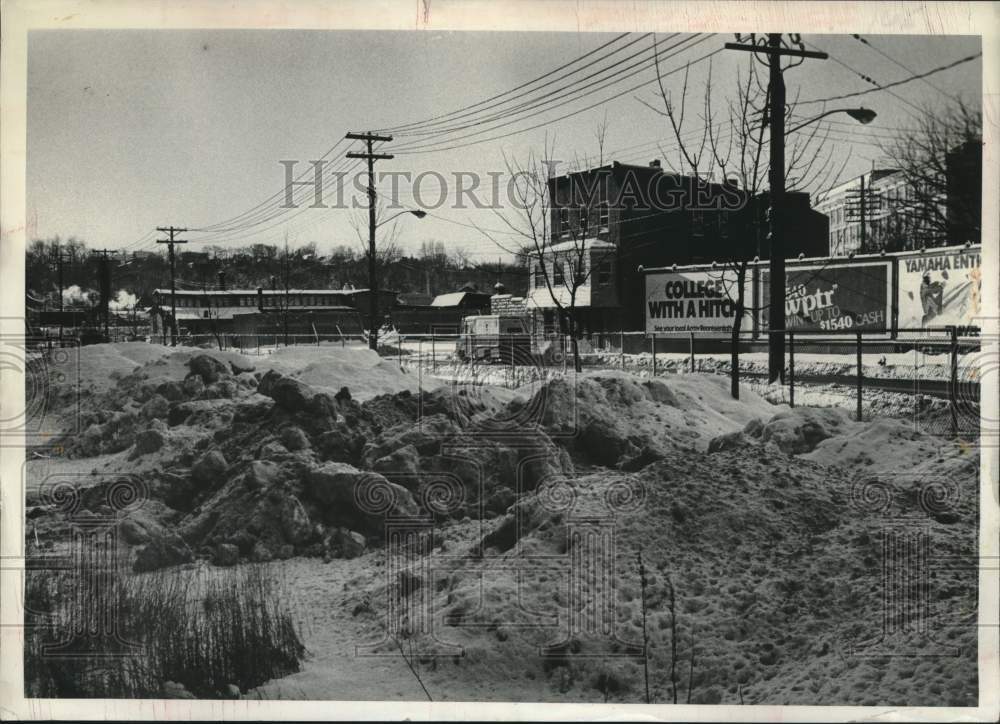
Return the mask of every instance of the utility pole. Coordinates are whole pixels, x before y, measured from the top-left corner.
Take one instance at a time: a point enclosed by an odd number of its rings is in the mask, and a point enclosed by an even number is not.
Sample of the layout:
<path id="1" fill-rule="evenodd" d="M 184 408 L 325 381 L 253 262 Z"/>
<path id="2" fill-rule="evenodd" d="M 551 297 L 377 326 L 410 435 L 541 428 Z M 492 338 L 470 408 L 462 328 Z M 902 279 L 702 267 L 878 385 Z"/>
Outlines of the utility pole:
<path id="1" fill-rule="evenodd" d="M 284 334 L 284 341 L 286 348 L 288 345 L 288 316 L 290 304 L 289 291 L 289 265 L 288 246 L 287 231 L 285 235 L 284 262 L 284 277 L 285 295 L 283 320 Z"/>
<path id="2" fill-rule="evenodd" d="M 785 186 L 785 114 L 786 92 L 781 65 L 782 56 L 824 59 L 828 57 L 826 53 L 806 51 L 797 34 L 791 34 L 791 41 L 798 48 L 791 48 L 784 44 L 781 33 L 768 33 L 766 39 L 751 33 L 749 45 L 742 42 L 742 35 L 737 34 L 737 43 L 726 43 L 725 48 L 765 55 L 769 69 L 768 95 L 769 99 L 768 122 L 770 126 L 769 191 L 770 206 L 768 215 L 769 223 L 768 239 L 770 252 L 769 269 L 769 381 L 784 380 L 785 295 L 785 259 L 783 225 Z"/>
<path id="3" fill-rule="evenodd" d="M 163 232 L 168 234 L 169 238 L 157 240 L 157 243 L 164 243 L 168 244 L 170 268 L 171 288 L 171 346 L 176 346 L 176 340 L 178 332 L 176 317 L 175 262 L 175 252 L 174 248 L 175 244 L 182 244 L 188 242 L 185 240 L 176 239 L 175 235 L 180 233 L 187 232 L 187 228 L 177 228 L 171 226 L 167 227 L 157 227 L 157 231 Z"/>
<path id="4" fill-rule="evenodd" d="M 59 325 L 59 336 L 60 344 L 63 337 L 64 288 L 64 266 L 63 261 L 64 255 L 59 244 L 57 242 L 56 247 L 57 280 L 59 293 L 58 296 Z"/>
<path id="5" fill-rule="evenodd" d="M 366 159 L 368 171 L 368 185 L 367 190 L 369 202 L 369 290 L 370 298 L 369 321 L 369 348 L 376 351 L 378 346 L 377 342 L 379 325 L 378 318 L 378 288 L 376 254 L 376 194 L 374 174 L 374 161 L 379 160 L 389 160 L 395 157 L 390 154 L 374 154 L 373 149 L 373 143 L 377 141 L 388 142 L 393 140 L 392 136 L 380 135 L 369 133 L 346 133 L 346 138 L 353 140 L 362 140 L 366 142 L 368 152 L 364 153 L 348 152 L 346 158 Z"/>
<path id="6" fill-rule="evenodd" d="M 106 249 L 94 249 L 94 253 L 100 255 L 98 260 L 99 264 L 99 289 L 101 297 L 101 307 L 104 324 L 104 337 L 110 342 L 109 331 L 109 306 L 111 290 L 111 276 L 108 255 L 116 253 L 115 251 Z"/>
<path id="7" fill-rule="evenodd" d="M 863 255 L 866 251 L 866 223 L 865 184 L 864 175 L 861 175 L 859 180 L 860 182 L 860 203 L 859 207 L 860 215 L 860 245 L 859 250 Z"/>

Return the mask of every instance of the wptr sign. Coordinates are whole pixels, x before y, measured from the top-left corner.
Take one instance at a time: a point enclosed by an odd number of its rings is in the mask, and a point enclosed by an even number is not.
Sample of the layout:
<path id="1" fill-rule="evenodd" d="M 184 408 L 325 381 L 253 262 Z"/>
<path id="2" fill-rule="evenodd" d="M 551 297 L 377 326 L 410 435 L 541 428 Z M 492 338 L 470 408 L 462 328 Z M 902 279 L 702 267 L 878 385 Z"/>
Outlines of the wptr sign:
<path id="1" fill-rule="evenodd" d="M 645 276 L 646 292 L 646 333 L 689 331 L 704 331 L 727 332 L 732 330 L 738 296 L 737 273 L 733 270 L 679 271 L 650 272 Z M 745 304 L 748 308 L 751 304 L 750 284 L 746 283 Z M 749 281 L 751 275 L 749 270 L 746 276 Z"/>
<path id="2" fill-rule="evenodd" d="M 797 266 L 789 265 L 786 269 L 786 300 L 785 305 L 786 325 L 787 331 L 827 332 L 836 333 L 863 331 L 872 332 L 888 332 L 891 324 L 891 261 L 877 261 L 875 262 Z M 759 270 L 761 309 L 760 313 L 761 329 L 768 329 L 769 270 L 763 267 Z"/>
<path id="3" fill-rule="evenodd" d="M 925 327 L 978 325 L 977 317 L 981 316 L 981 255 L 979 250 L 952 249 L 947 251 L 917 253 L 900 256 L 898 261 L 899 287 L 898 302 L 899 306 L 898 325 L 900 330 Z"/>

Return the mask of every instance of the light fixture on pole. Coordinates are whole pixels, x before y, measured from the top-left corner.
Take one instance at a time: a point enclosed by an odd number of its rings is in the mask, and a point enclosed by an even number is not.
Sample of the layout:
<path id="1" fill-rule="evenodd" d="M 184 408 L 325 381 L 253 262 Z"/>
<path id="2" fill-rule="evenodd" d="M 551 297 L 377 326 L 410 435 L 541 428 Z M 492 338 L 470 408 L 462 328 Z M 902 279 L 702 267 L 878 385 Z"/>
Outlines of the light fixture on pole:
<path id="1" fill-rule="evenodd" d="M 839 113 L 845 113 L 858 122 L 863 125 L 869 124 L 877 117 L 877 113 L 871 109 L 861 107 L 859 108 L 850 108 L 834 109 L 823 113 L 800 124 L 786 131 L 786 135 L 793 133 L 825 117 Z"/>

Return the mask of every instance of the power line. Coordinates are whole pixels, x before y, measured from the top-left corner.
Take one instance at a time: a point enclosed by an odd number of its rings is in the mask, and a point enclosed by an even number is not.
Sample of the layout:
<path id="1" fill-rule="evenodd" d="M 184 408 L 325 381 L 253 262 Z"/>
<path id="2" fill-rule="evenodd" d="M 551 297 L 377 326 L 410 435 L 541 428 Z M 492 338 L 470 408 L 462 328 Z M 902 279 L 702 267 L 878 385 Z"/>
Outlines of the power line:
<path id="1" fill-rule="evenodd" d="M 200 228 L 193 228 L 192 231 L 202 232 L 217 231 L 222 231 L 227 230 L 220 227 L 243 223 L 250 218 L 257 210 L 269 205 L 283 196 L 287 190 L 283 187 L 282 189 L 250 209 L 226 220 Z M 335 151 L 347 139 L 341 139 L 316 161 L 323 161 Z M 304 177 L 309 173 L 305 171 L 294 181 L 301 182 Z M 298 187 L 293 185 L 293 195 L 295 190 Z M 320 171 L 325 174 L 325 168 Z"/>
<path id="2" fill-rule="evenodd" d="M 873 44 L 868 40 L 857 34 L 852 34 L 853 38 L 871 49 L 897 66 L 914 75 L 918 75 L 917 72 L 897 60 Z M 935 90 L 950 99 L 956 102 L 961 102 L 957 96 L 946 91 L 925 78 L 920 78 L 924 84 Z"/>
<path id="3" fill-rule="evenodd" d="M 457 113 L 486 104 L 534 84 L 553 74 L 565 69 L 582 60 L 627 37 L 631 33 L 623 33 L 597 48 L 562 65 L 532 80 L 496 95 L 461 108 L 423 120 L 401 125 L 381 130 L 389 132 L 400 133 L 405 130 L 451 116 Z"/>
<path id="4" fill-rule="evenodd" d="M 627 37 L 631 33 L 624 33 L 603 44 L 597 48 L 562 65 L 532 80 L 484 100 L 447 113 L 396 127 L 398 129 L 415 129 L 433 122 L 450 117 L 458 118 L 457 113 L 481 106 L 530 86 L 593 55 Z M 262 208 L 269 205 L 284 193 L 284 188 L 248 210 L 226 220 L 194 229 L 192 231 L 230 231 L 233 226 L 248 228 L 246 222 L 252 220 L 256 222 L 260 219 L 259 213 Z M 335 151 L 345 139 L 341 139 L 319 159 L 324 159 Z M 265 219 L 263 223 L 278 216 L 272 216 Z M 304 178 L 304 172 L 297 180 Z"/>
<path id="5" fill-rule="evenodd" d="M 605 104 L 622 96 L 655 82 L 655 78 L 637 84 L 600 101 L 582 108 L 530 126 L 506 133 L 465 143 L 444 146 L 435 148 L 435 144 L 405 147 L 395 150 L 399 155 L 409 155 L 428 152 L 438 152 L 471 146 L 490 141 L 498 140 L 530 131 L 571 117 Z M 687 65 L 692 65 L 702 62 L 724 50 L 719 48 L 693 61 Z M 481 131 L 451 140 L 455 141 L 473 137 L 487 131 Z M 662 75 L 664 77 L 680 71 L 685 68 L 678 68 Z"/>
<path id="6" fill-rule="evenodd" d="M 604 74 L 629 61 L 655 50 L 655 45 L 642 49 L 586 76 L 574 80 L 567 84 L 515 106 L 498 111 L 486 116 L 458 125 L 428 130 L 423 129 L 399 135 L 413 136 L 432 135 L 462 130 L 520 113 L 542 105 L 554 105 L 560 100 L 578 91 L 575 87 Z M 622 75 L 650 61 L 661 53 L 658 51 L 649 57 L 616 71 L 613 75 Z M 647 34 L 633 41 L 630 45 L 653 35 Z M 557 81 L 552 81 L 538 88 L 539 91 Z M 570 74 L 572 75 L 586 69 L 582 68 Z M 561 92 L 570 89 L 566 94 Z M 689 38 L 680 42 L 688 42 Z M 501 106 L 511 101 L 505 101 Z M 677 37 L 676 33 L 670 37 Z"/>
<path id="7" fill-rule="evenodd" d="M 838 58 L 828 53 L 830 59 L 867 83 L 879 89 L 884 89 L 879 83 L 870 77 L 854 68 Z M 906 105 L 918 113 L 923 112 L 921 108 L 897 93 L 891 89 L 885 91 L 891 96 L 905 105 Z M 814 48 L 818 47 L 807 42 L 806 44 Z"/>
<path id="8" fill-rule="evenodd" d="M 559 81 L 577 74 L 651 36 L 652 32 L 638 37 L 621 47 L 593 61 L 586 66 L 579 68 L 549 81 L 528 92 L 514 96 L 499 103 L 489 105 L 479 110 L 462 114 L 453 118 L 426 124 L 396 134 L 402 136 L 427 135 L 440 131 L 451 130 L 450 128 L 434 128 L 455 122 L 464 117 L 475 116 L 505 106 L 514 101 L 536 94 L 543 89 Z M 551 100 L 551 94 L 582 83 L 614 68 L 638 56 L 648 52 L 651 48 L 643 49 L 615 62 L 596 72 L 584 77 L 573 80 L 567 85 L 544 94 L 541 98 L 547 101 Z M 532 102 L 528 101 L 513 108 L 509 108 L 494 114 L 498 116 L 509 113 Z M 674 33 L 671 37 L 675 37 L 679 33 Z M 534 100 L 540 100 L 537 96 Z"/>
<path id="9" fill-rule="evenodd" d="M 873 88 L 861 91 L 833 96 L 827 98 L 798 101 L 801 105 L 827 102 L 865 95 L 894 87 L 933 75 L 969 62 L 981 57 L 981 52 L 960 59 L 920 74 L 915 75 Z"/>

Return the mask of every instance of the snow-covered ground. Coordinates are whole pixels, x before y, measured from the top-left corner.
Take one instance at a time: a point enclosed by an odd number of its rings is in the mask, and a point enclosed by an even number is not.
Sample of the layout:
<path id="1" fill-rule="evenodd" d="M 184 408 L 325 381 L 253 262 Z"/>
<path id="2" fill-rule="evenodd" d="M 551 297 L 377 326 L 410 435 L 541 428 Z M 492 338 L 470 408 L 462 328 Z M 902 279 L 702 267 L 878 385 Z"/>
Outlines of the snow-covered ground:
<path id="1" fill-rule="evenodd" d="M 31 535 L 43 542 L 62 525 L 31 486 L 55 473 L 105 479 L 127 472 L 147 479 L 151 500 L 133 520 L 152 538 L 178 532 L 199 566 L 210 566 L 218 546 L 237 546 L 242 567 L 259 551 L 283 552 L 266 564 L 284 576 L 308 654 L 299 672 L 242 691 L 249 698 L 418 700 L 422 682 L 436 700 L 641 701 L 641 662 L 598 641 L 578 640 L 584 656 L 540 656 L 543 646 L 565 640 L 561 626 L 582 602 L 568 598 L 577 545 L 568 526 L 589 517 L 591 505 L 618 504 L 613 599 L 616 631 L 627 642 L 639 641 L 648 607 L 652 694 L 657 702 L 669 701 L 672 609 L 666 587 L 677 590 L 678 654 L 695 703 L 966 704 L 976 701 L 975 583 L 949 571 L 934 582 L 935 632 L 962 652 L 946 660 L 891 657 L 872 663 L 843 655 L 845 644 L 877 633 L 884 600 L 877 534 L 887 515 L 923 516 L 936 555 L 975 558 L 978 476 L 976 444 L 926 432 L 901 419 L 853 420 L 849 411 L 808 407 L 833 403 L 837 388 L 797 387 L 795 410 L 771 398 L 784 390 L 748 381 L 739 401 L 731 398 L 723 375 L 668 373 L 658 354 L 656 380 L 650 364 L 623 371 L 590 366 L 582 372 L 462 364 L 412 353 L 386 359 L 360 346 L 289 346 L 250 361 L 232 352 L 100 344 L 78 350 L 90 447 L 66 437 L 50 457 L 28 463 Z M 441 641 L 460 646 L 462 655 L 417 657 L 418 681 L 386 635 L 390 596 L 400 585 L 383 536 L 352 495 L 334 497 L 339 480 L 385 475 L 401 500 L 424 500 L 422 484 L 446 473 L 460 480 L 462 508 L 436 517 L 431 546 L 405 563 Z M 312 394 L 348 388 L 354 400 L 324 406 L 296 403 L 257 379 L 268 369 L 296 379 Z M 894 491 L 889 512 L 859 507 L 857 482 L 888 475 Z M 358 557 L 330 553 L 323 538 L 344 525 L 360 537 Z M 225 364 L 216 382 L 195 382 L 192 359 L 205 353 Z M 955 486 L 954 501 L 918 487 L 927 479 Z M 384 641 L 376 656 L 359 657 L 356 647 Z M 554 616 L 560 626 L 533 626 L 538 611 Z M 641 591 L 636 561 L 642 553 L 649 589 Z M 415 393 L 439 385 L 418 407 Z"/>

